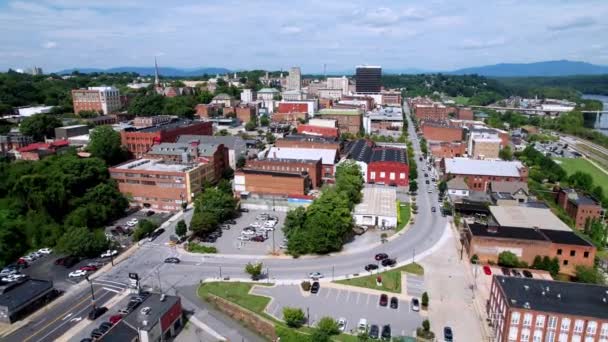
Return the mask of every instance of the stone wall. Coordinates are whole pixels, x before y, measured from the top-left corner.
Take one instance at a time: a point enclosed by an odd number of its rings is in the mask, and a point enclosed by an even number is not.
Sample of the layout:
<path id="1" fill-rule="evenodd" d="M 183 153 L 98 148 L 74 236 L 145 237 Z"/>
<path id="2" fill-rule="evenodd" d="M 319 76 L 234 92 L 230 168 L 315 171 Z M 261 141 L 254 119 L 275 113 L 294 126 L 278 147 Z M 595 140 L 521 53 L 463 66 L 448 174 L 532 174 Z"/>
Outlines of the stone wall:
<path id="1" fill-rule="evenodd" d="M 266 338 L 272 341 L 276 340 L 277 336 L 275 330 L 275 326 L 273 322 L 253 312 L 231 302 L 217 296 L 210 294 L 205 298 L 207 300 L 220 310 L 232 318 L 236 319 Z"/>

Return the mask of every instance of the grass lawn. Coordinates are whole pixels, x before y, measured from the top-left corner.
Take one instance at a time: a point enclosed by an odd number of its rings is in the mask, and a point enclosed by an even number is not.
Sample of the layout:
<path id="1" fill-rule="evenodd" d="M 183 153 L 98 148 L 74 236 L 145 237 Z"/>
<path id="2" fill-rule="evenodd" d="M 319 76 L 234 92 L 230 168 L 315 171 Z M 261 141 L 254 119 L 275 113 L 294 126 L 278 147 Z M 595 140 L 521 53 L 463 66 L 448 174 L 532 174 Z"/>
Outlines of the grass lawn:
<path id="1" fill-rule="evenodd" d="M 269 284 L 258 284 L 238 282 L 210 282 L 208 283 L 203 283 L 198 289 L 198 296 L 201 298 L 205 298 L 208 294 L 212 294 L 232 302 L 257 313 L 262 313 L 263 311 L 270 301 L 270 298 L 262 296 L 252 295 L 248 293 L 253 285 L 269 286 Z"/>
<path id="2" fill-rule="evenodd" d="M 413 273 L 413 274 L 422 275 L 424 274 L 424 269 L 419 264 L 414 263 L 377 274 L 361 277 L 336 281 L 334 282 L 341 284 L 361 287 L 380 290 L 389 292 L 398 293 L 402 293 L 401 282 L 401 278 L 402 272 Z M 382 276 L 382 286 L 376 286 L 376 279 L 378 276 Z"/>
<path id="3" fill-rule="evenodd" d="M 585 159 L 581 158 L 556 158 L 560 163 L 560 164 L 569 175 L 570 175 L 578 171 L 586 172 L 592 176 L 595 185 L 599 185 L 603 187 L 604 193 L 608 193 L 608 175 L 593 165 Z"/>
<path id="4" fill-rule="evenodd" d="M 187 249 L 189 252 L 198 253 L 217 253 L 217 248 L 213 246 L 207 246 L 198 244 L 191 242 L 188 245 Z"/>
<path id="5" fill-rule="evenodd" d="M 455 97 L 452 99 L 454 100 L 456 104 L 463 105 L 467 105 L 470 99 L 469 97 L 459 96 Z"/>
<path id="6" fill-rule="evenodd" d="M 411 212 L 409 203 L 402 203 L 398 201 L 397 200 L 398 221 L 397 229 L 396 230 L 397 232 L 401 230 L 408 223 L 410 219 Z"/>

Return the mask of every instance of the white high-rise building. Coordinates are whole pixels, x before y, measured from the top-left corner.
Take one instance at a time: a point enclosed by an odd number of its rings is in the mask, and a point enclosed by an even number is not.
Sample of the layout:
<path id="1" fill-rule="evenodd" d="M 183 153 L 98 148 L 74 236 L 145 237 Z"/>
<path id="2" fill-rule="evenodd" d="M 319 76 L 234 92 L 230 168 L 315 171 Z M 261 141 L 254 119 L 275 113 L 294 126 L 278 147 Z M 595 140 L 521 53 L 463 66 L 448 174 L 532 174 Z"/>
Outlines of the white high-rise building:
<path id="1" fill-rule="evenodd" d="M 301 71 L 299 67 L 292 67 L 290 69 L 288 77 L 286 86 L 287 90 L 300 90 L 301 88 Z"/>
<path id="2" fill-rule="evenodd" d="M 251 89 L 243 89 L 240 95 L 241 102 L 246 103 L 253 102 L 257 97 L 257 95 L 255 91 Z"/>
<path id="3" fill-rule="evenodd" d="M 327 83 L 326 88 L 329 89 L 339 89 L 342 91 L 342 95 L 347 95 L 349 91 L 349 81 L 347 77 L 345 76 L 341 76 L 343 77 L 328 77 L 327 79 Z"/>

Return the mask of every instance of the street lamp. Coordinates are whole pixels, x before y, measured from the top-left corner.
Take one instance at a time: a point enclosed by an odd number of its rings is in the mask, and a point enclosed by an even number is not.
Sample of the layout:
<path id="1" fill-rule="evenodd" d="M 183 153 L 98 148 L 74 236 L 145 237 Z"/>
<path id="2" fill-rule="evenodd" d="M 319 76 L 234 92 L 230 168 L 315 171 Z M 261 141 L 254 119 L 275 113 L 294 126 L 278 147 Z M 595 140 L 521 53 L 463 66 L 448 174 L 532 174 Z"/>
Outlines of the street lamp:
<path id="1" fill-rule="evenodd" d="M 92 299 L 91 302 L 93 310 L 95 310 L 96 309 L 94 293 L 94 290 L 92 282 L 89 278 L 87 274 L 85 277 L 86 281 L 90 284 L 91 296 Z"/>

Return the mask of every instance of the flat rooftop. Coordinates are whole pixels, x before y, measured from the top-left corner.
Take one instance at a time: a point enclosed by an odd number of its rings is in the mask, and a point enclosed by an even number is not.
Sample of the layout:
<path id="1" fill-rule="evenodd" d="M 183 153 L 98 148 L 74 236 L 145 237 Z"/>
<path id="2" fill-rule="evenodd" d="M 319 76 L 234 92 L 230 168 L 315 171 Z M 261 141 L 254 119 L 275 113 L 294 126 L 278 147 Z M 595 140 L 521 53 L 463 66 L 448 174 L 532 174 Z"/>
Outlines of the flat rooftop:
<path id="1" fill-rule="evenodd" d="M 29 279 L 22 282 L 11 283 L 1 286 L 0 287 L 0 307 L 7 307 L 9 311 L 17 310 L 23 306 L 26 305 L 32 300 L 52 290 L 54 284 L 50 281 L 34 279 Z"/>
<path id="2" fill-rule="evenodd" d="M 194 165 L 190 164 L 186 164 L 168 163 L 162 160 L 150 159 L 137 159 L 119 165 L 113 168 L 121 170 L 135 170 L 150 171 L 173 172 L 184 172 L 192 169 Z"/>
<path id="3" fill-rule="evenodd" d="M 322 164 L 331 165 L 335 164 L 336 161 L 337 151 L 336 149 L 318 149 L 296 148 L 272 147 L 269 151 L 267 155 L 268 158 L 277 159 L 288 159 L 307 160 L 322 159 Z"/>
<path id="4" fill-rule="evenodd" d="M 507 304 L 512 308 L 540 311 L 551 313 L 598 318 L 601 319 L 608 319 L 608 286 L 568 282 L 553 281 L 533 278 L 515 277 L 495 276 L 496 283 L 502 290 L 507 300 Z"/>
<path id="5" fill-rule="evenodd" d="M 181 300 L 179 297 L 175 296 L 166 295 L 164 300 L 161 302 L 161 295 L 157 293 L 152 293 L 135 310 L 123 318 L 123 321 L 130 326 L 142 330 L 150 330 L 171 307 Z M 144 314 L 140 311 L 144 308 L 151 308 L 147 314 Z"/>
<path id="6" fill-rule="evenodd" d="M 445 166 L 445 174 L 450 173 L 456 175 L 479 175 L 492 176 L 515 177 L 520 177 L 520 169 L 524 167 L 519 161 L 480 160 L 464 158 L 444 158 Z"/>
<path id="7" fill-rule="evenodd" d="M 394 189 L 377 187 L 366 187 L 362 189 L 363 198 L 362 196 L 362 202 L 356 205 L 354 209 L 354 215 L 374 215 L 392 217 L 397 217 L 396 198 L 396 190 Z"/>
<path id="8" fill-rule="evenodd" d="M 571 231 L 570 227 L 560 220 L 556 215 L 552 213 L 550 209 L 542 208 L 519 206 L 488 206 L 491 214 L 495 220 L 500 226 L 504 226 L 528 228 L 534 228 L 564 231 Z"/>

